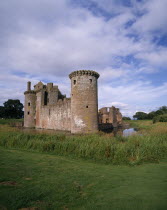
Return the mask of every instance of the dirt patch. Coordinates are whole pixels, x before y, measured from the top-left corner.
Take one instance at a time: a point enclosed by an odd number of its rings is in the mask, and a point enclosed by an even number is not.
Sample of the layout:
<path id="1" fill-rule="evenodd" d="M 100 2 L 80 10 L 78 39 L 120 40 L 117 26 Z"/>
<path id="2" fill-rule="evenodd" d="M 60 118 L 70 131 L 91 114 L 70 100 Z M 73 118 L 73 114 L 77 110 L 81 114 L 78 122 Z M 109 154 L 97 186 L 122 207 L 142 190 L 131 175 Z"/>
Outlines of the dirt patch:
<path id="1" fill-rule="evenodd" d="M 18 184 L 14 181 L 2 181 L 4 182 L 0 182 L 0 185 L 11 186 L 16 186 Z"/>
<path id="2" fill-rule="evenodd" d="M 39 208 L 37 207 L 29 207 L 27 208 L 22 208 L 17 210 L 39 210 Z"/>
<path id="3" fill-rule="evenodd" d="M 26 178 L 24 179 L 26 180 L 32 180 L 32 178 L 28 177 Z"/>
<path id="4" fill-rule="evenodd" d="M 8 209 L 4 206 L 0 205 L 0 210 L 6 210 Z"/>

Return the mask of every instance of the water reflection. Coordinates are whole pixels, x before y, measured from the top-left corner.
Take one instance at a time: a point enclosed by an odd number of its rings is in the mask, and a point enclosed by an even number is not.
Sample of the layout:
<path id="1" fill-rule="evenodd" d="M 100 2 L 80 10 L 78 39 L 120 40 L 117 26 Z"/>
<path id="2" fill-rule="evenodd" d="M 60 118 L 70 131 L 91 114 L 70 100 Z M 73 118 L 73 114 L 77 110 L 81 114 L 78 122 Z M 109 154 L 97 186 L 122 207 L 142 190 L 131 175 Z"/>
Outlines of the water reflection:
<path id="1" fill-rule="evenodd" d="M 112 129 L 109 129 L 102 132 L 113 134 L 113 136 L 121 136 L 128 137 L 129 136 L 138 134 L 137 129 L 133 128 L 116 128 Z"/>
<path id="2" fill-rule="evenodd" d="M 134 128 L 130 128 L 128 129 L 124 129 L 123 132 L 123 136 L 125 136 L 125 137 L 137 134 L 137 130 Z"/>

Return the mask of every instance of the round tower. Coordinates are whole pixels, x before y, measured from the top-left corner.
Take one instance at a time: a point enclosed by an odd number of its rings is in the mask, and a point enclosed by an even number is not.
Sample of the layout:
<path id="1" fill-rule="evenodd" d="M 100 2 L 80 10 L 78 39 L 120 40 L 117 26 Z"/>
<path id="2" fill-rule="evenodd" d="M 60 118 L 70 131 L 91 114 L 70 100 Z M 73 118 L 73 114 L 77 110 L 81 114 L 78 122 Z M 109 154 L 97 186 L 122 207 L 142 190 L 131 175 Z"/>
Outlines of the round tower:
<path id="1" fill-rule="evenodd" d="M 97 72 L 89 70 L 80 70 L 72 72 L 69 76 L 71 80 L 71 133 L 90 133 L 97 132 L 98 130 L 98 102 L 97 81 L 98 77 L 99 79 L 99 75 Z"/>
<path id="2" fill-rule="evenodd" d="M 24 110 L 24 127 L 31 128 L 35 127 L 35 117 L 36 101 L 36 96 L 35 91 L 31 90 L 31 82 L 28 82 L 27 85 L 27 91 L 24 92 L 25 97 Z"/>

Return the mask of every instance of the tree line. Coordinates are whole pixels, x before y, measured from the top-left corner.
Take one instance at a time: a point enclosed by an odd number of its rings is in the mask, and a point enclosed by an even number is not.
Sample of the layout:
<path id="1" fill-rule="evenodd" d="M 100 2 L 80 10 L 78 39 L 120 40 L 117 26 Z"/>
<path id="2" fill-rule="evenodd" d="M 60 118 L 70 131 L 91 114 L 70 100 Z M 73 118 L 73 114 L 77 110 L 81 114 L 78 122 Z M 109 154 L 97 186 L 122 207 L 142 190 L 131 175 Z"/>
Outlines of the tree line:
<path id="1" fill-rule="evenodd" d="M 153 122 L 158 122 L 156 121 L 165 122 L 167 121 L 167 106 L 163 106 L 158 109 L 158 110 L 147 113 L 143 112 L 136 112 L 134 116 L 133 114 L 133 118 L 137 119 L 138 120 L 153 120 Z"/>
<path id="2" fill-rule="evenodd" d="M 16 100 L 10 99 L 2 104 L 5 106 L 0 106 L 0 118 L 6 118 L 8 119 L 13 118 L 20 119 L 18 118 L 23 118 L 24 114 L 23 109 L 23 104 L 19 101 L 21 100 L 15 99 Z"/>

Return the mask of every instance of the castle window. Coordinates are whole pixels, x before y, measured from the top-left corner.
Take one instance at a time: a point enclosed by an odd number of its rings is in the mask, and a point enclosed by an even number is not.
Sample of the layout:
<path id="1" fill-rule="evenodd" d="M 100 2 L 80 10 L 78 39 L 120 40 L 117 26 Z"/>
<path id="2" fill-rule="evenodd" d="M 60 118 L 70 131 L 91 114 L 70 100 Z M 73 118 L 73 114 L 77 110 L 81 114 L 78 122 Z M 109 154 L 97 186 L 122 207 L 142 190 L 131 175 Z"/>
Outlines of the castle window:
<path id="1" fill-rule="evenodd" d="M 76 80 L 73 80 L 73 84 L 75 85 L 76 84 Z"/>
<path id="2" fill-rule="evenodd" d="M 89 79 L 90 83 L 92 83 L 92 79 Z"/>
<path id="3" fill-rule="evenodd" d="M 109 121 L 110 120 L 106 119 L 106 123 L 109 123 Z"/>
<path id="4" fill-rule="evenodd" d="M 88 108 L 88 106 L 85 107 Z"/>
<path id="5" fill-rule="evenodd" d="M 45 90 L 44 95 L 44 105 L 47 105 L 48 99 L 48 94 Z"/>
<path id="6" fill-rule="evenodd" d="M 30 102 L 29 101 L 28 106 L 30 106 Z"/>
<path id="7" fill-rule="evenodd" d="M 30 113 L 28 110 L 27 114 L 29 115 Z"/>

